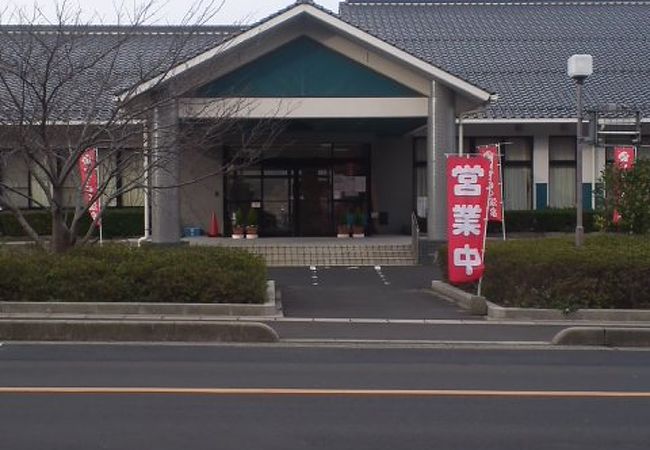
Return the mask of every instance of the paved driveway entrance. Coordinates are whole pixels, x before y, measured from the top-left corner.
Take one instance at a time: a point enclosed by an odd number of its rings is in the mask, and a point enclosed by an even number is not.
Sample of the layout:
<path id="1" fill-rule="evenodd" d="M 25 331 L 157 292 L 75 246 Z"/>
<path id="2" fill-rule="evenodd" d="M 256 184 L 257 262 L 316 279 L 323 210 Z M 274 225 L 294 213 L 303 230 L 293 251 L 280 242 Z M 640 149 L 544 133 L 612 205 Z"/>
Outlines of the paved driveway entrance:
<path id="1" fill-rule="evenodd" d="M 269 278 L 276 280 L 281 290 L 285 316 L 307 318 L 356 318 L 389 319 L 465 319 L 474 318 L 454 305 L 427 292 L 427 288 L 439 275 L 435 268 L 418 266 L 400 267 L 391 266 L 383 267 L 312 267 L 298 268 L 269 268 Z"/>

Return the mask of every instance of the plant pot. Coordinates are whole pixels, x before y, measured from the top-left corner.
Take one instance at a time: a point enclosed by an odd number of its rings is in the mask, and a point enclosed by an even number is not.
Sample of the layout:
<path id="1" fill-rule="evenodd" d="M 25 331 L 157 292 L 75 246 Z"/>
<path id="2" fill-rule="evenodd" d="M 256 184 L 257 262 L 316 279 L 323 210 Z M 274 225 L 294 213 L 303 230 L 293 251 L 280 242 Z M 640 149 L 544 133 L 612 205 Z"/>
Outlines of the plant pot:
<path id="1" fill-rule="evenodd" d="M 244 237 L 244 227 L 240 226 L 234 226 L 232 232 L 232 238 L 235 239 L 243 239 Z"/>
<path id="2" fill-rule="evenodd" d="M 353 231 L 352 229 L 353 237 L 354 238 L 361 238 L 365 237 L 365 230 L 363 226 L 353 226 Z"/>
<path id="3" fill-rule="evenodd" d="M 257 226 L 247 226 L 246 229 L 246 239 L 257 239 L 258 237 L 258 233 Z"/>
<path id="4" fill-rule="evenodd" d="M 337 229 L 337 237 L 340 238 L 349 238 L 350 236 L 350 230 L 348 226 L 346 225 L 339 225 Z"/>

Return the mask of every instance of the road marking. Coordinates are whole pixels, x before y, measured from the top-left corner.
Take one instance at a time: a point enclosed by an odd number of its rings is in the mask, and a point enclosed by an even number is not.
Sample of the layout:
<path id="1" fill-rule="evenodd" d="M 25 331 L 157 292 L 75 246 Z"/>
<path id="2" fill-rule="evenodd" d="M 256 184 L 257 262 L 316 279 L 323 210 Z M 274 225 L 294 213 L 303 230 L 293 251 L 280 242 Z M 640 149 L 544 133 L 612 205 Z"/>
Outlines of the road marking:
<path id="1" fill-rule="evenodd" d="M 316 266 L 313 266 L 313 265 L 309 267 L 309 269 L 311 272 L 312 286 L 317 286 L 319 285 L 319 281 L 318 277 L 317 270 Z"/>
<path id="2" fill-rule="evenodd" d="M 240 396 L 285 396 L 330 397 L 334 396 L 347 397 L 457 397 L 484 398 L 529 398 L 608 399 L 612 398 L 623 399 L 650 399 L 650 392 L 636 391 L 563 391 L 515 390 L 435 390 L 367 389 L 328 389 L 282 388 L 181 388 L 159 387 L 0 387 L 0 395 L 160 395 Z"/>
<path id="3" fill-rule="evenodd" d="M 381 266 L 377 265 L 374 268 L 377 274 L 380 278 L 384 285 L 388 286 L 390 284 L 385 277 L 385 276 L 382 271 Z"/>

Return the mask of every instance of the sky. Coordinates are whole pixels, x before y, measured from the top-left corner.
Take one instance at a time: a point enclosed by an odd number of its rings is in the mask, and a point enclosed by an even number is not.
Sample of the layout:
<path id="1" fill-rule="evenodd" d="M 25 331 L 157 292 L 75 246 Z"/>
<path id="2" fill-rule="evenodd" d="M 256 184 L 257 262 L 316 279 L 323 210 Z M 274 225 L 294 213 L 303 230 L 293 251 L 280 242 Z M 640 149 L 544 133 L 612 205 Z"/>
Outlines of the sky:
<path id="1" fill-rule="evenodd" d="M 224 5 L 208 23 L 215 24 L 250 23 L 261 19 L 295 2 L 295 0 L 224 0 Z M 81 9 L 85 21 L 109 24 L 117 22 L 116 5 L 127 5 L 126 10 L 133 10 L 135 5 L 142 4 L 144 0 L 65 0 L 70 4 Z M 151 22 L 159 25 L 176 24 L 180 23 L 185 13 L 196 0 L 155 0 L 158 12 Z M 55 5 L 61 1 L 56 2 L 52 0 L 9 0 L 9 5 L 2 18 L 0 23 L 16 22 L 8 19 L 18 7 L 32 13 L 35 3 L 48 18 L 55 16 Z M 338 11 L 339 0 L 314 0 L 320 5 L 335 12 Z M 210 0 L 203 0 L 204 3 Z"/>

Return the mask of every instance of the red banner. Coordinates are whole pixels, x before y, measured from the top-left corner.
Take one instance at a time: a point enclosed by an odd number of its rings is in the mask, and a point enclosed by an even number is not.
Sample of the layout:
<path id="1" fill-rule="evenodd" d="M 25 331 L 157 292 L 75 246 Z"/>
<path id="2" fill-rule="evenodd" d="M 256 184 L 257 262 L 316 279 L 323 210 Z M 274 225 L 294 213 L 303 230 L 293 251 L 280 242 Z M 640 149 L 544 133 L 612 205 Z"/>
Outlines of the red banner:
<path id="1" fill-rule="evenodd" d="M 477 281 L 482 277 L 484 270 L 483 260 L 487 222 L 488 188 L 490 162 L 482 156 L 468 158 L 457 156 L 449 156 L 447 162 L 448 240 L 449 244 L 448 255 L 448 269 L 450 282 L 456 284 L 468 283 Z"/>
<path id="2" fill-rule="evenodd" d="M 495 144 L 478 147 L 479 154 L 487 159 L 490 163 L 490 168 L 488 174 L 488 192 L 489 196 L 488 203 L 488 220 L 495 222 L 503 222 L 503 204 L 501 178 L 501 166 L 499 146 Z"/>
<path id="3" fill-rule="evenodd" d="M 636 154 L 636 149 L 632 146 L 621 146 L 614 148 L 614 164 L 616 168 L 622 171 L 629 171 L 634 167 Z M 617 225 L 622 218 L 617 209 L 614 209 L 612 222 Z M 617 192 L 615 196 L 619 197 L 624 194 Z"/>
<path id="4" fill-rule="evenodd" d="M 622 147 L 614 147 L 614 163 L 617 168 L 621 170 L 626 171 L 632 169 L 634 165 L 635 161 L 635 147 L 630 146 Z"/>
<path id="5" fill-rule="evenodd" d="M 78 163 L 81 181 L 81 187 L 83 191 L 83 198 L 86 206 L 90 204 L 88 211 L 91 217 L 98 227 L 102 225 L 97 218 L 100 214 L 101 208 L 100 200 L 97 196 L 98 186 L 97 148 L 89 148 L 83 152 Z"/>

